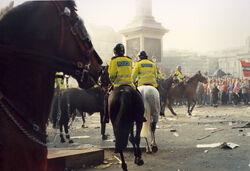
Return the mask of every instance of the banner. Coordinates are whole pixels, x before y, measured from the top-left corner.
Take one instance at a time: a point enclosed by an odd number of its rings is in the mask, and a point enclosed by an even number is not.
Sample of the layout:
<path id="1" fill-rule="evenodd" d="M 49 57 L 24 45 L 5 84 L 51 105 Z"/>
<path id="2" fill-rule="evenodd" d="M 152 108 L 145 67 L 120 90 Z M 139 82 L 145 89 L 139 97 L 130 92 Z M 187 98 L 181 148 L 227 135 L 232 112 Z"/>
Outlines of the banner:
<path id="1" fill-rule="evenodd" d="M 244 77 L 250 77 L 250 62 L 240 61 L 242 66 L 243 72 Z"/>

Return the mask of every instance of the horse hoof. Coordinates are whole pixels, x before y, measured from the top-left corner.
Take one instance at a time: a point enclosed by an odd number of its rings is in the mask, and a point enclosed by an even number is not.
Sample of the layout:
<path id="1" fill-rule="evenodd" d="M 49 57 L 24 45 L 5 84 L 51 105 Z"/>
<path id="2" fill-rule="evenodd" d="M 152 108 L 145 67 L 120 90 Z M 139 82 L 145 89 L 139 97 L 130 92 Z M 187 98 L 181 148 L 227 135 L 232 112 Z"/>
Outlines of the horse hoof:
<path id="1" fill-rule="evenodd" d="M 146 154 L 152 154 L 152 152 L 150 151 L 146 151 Z"/>
<path id="2" fill-rule="evenodd" d="M 141 158 L 137 157 L 135 159 L 135 164 L 139 165 L 137 166 L 141 166 L 145 163 L 144 162 Z"/>
<path id="3" fill-rule="evenodd" d="M 82 125 L 82 128 L 88 128 L 88 126 Z"/>
<path id="4" fill-rule="evenodd" d="M 160 116 L 165 117 L 165 116 L 164 112 L 160 112 Z"/>
<path id="5" fill-rule="evenodd" d="M 73 140 L 69 140 L 69 143 L 74 143 L 74 141 Z"/>
<path id="6" fill-rule="evenodd" d="M 152 152 L 155 153 L 158 151 L 158 147 L 156 146 L 152 146 Z"/>
<path id="7" fill-rule="evenodd" d="M 66 138 L 69 139 L 70 137 L 70 135 L 66 135 Z"/>
<path id="8" fill-rule="evenodd" d="M 108 139 L 108 135 L 102 135 L 102 140 L 107 140 Z"/>
<path id="9" fill-rule="evenodd" d="M 123 171 L 128 171 L 127 168 L 127 164 L 125 163 L 123 163 L 122 166 Z"/>
<path id="10" fill-rule="evenodd" d="M 193 116 L 189 113 L 187 115 L 187 117 L 191 118 L 189 117 Z"/>
<path id="11" fill-rule="evenodd" d="M 66 141 L 63 139 L 62 138 L 60 142 L 63 143 Z"/>
<path id="12" fill-rule="evenodd" d="M 175 113 L 171 113 L 175 116 L 177 116 L 177 114 Z"/>

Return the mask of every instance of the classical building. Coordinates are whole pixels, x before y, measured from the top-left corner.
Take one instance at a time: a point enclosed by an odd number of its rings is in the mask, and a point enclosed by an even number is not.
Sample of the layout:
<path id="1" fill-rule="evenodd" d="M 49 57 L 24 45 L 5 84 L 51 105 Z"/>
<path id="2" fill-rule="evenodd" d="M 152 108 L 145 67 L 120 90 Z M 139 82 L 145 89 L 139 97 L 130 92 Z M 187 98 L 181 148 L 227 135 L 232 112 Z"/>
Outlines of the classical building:
<path id="1" fill-rule="evenodd" d="M 180 65 L 182 68 L 182 72 L 185 74 L 190 74 L 192 75 L 200 71 L 203 73 L 207 73 L 210 74 L 214 72 L 217 68 L 215 63 L 214 65 L 214 60 L 212 60 L 205 56 L 200 55 L 194 52 L 187 51 L 181 50 L 170 50 L 172 51 L 167 51 L 164 55 L 163 59 L 161 64 L 162 68 L 166 68 L 172 70 L 173 73 L 178 65 Z"/>
<path id="2" fill-rule="evenodd" d="M 246 40 L 246 44 L 244 47 L 236 48 L 230 50 L 224 51 L 224 55 L 219 56 L 218 59 L 219 68 L 223 70 L 224 72 L 229 73 L 233 76 L 236 77 L 243 77 L 242 67 L 240 61 L 241 60 L 248 62 L 250 62 L 250 37 Z"/>
<path id="3" fill-rule="evenodd" d="M 162 57 L 162 53 L 163 49 L 162 44 L 162 39 L 163 35 L 169 31 L 163 27 L 160 23 L 155 21 L 154 17 L 152 15 L 152 0 L 136 0 L 136 15 L 131 23 L 130 23 L 122 30 L 120 32 L 124 37 L 124 43 L 126 47 L 126 55 L 130 56 L 131 57 L 135 60 L 137 55 L 140 51 L 145 50 L 150 58 L 154 57 L 156 60 L 156 62 L 160 62 Z"/>

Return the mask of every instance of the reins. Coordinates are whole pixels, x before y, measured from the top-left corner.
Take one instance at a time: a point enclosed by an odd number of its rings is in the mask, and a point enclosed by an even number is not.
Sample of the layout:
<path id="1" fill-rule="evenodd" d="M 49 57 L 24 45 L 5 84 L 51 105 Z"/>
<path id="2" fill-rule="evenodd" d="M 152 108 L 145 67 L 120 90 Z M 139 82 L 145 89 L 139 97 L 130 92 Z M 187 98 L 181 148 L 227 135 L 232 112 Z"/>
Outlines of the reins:
<path id="1" fill-rule="evenodd" d="M 47 147 L 46 142 L 46 140 L 39 140 L 41 139 L 45 139 L 46 137 L 46 133 L 41 132 L 40 127 L 36 124 L 30 122 L 23 117 L 22 112 L 16 108 L 7 97 L 5 97 L 3 93 L 0 90 L 0 106 L 3 110 L 3 111 L 9 118 L 19 129 L 24 135 L 32 141 L 39 144 L 44 147 Z M 15 111 L 15 115 L 27 125 L 33 133 L 35 133 L 38 138 L 39 136 L 39 139 L 32 135 L 32 134 L 28 132 L 22 124 L 15 118 L 11 112 L 4 103 L 4 101 Z"/>

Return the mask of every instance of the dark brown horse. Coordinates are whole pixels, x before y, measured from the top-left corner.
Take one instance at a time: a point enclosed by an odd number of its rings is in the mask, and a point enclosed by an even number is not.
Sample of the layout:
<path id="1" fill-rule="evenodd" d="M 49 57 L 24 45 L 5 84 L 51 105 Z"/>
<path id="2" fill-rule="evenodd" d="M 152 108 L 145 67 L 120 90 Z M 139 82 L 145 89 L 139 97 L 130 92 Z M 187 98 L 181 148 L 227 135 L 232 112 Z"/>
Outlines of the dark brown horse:
<path id="1" fill-rule="evenodd" d="M 0 137 L 0 170 L 9 171 L 15 170 L 26 171 L 47 171 L 47 165 L 46 126 L 48 118 L 51 100 L 53 95 L 54 87 L 55 72 L 60 71 L 72 76 L 78 80 L 80 87 L 85 88 L 91 87 L 97 80 L 101 70 L 102 61 L 94 49 L 83 24 L 77 15 L 74 1 L 31 1 L 18 6 L 7 13 L 0 21 Z"/>
<path id="2" fill-rule="evenodd" d="M 198 84 L 198 82 L 207 83 L 207 79 L 199 72 L 198 73 L 191 77 L 184 86 L 184 94 L 181 94 L 181 88 L 179 85 L 173 86 L 168 90 L 167 87 L 166 89 L 167 92 L 162 91 L 166 94 L 166 99 L 163 99 L 162 104 L 162 112 L 164 113 L 166 102 L 169 109 L 173 115 L 176 115 L 172 107 L 172 105 L 175 99 L 182 99 L 186 98 L 188 103 L 188 115 L 191 116 L 191 114 L 196 104 L 195 95 Z M 169 84 L 172 85 L 174 81 L 169 81 L 172 80 L 174 79 L 169 79 L 169 80 L 168 84 L 164 84 L 166 85 L 164 86 L 169 87 Z M 192 105 L 191 109 L 190 110 L 191 103 Z"/>
<path id="3" fill-rule="evenodd" d="M 65 132 L 66 136 L 70 143 L 74 142 L 70 139 L 69 130 L 68 132 L 70 118 L 72 117 L 72 123 L 76 116 L 76 109 L 81 113 L 83 121 L 85 120 L 85 116 L 83 116 L 83 112 L 87 112 L 91 115 L 96 112 L 100 112 L 101 134 L 103 140 L 107 139 L 107 135 L 105 133 L 106 124 L 103 120 L 104 114 L 104 97 L 108 88 L 109 83 L 108 67 L 104 65 L 100 76 L 100 83 L 99 87 L 95 87 L 88 89 L 71 88 L 64 91 L 59 95 L 55 96 L 52 105 L 51 109 L 51 114 L 53 125 L 53 127 L 56 127 L 56 123 L 58 122 L 60 130 L 60 134 L 61 142 L 64 143 L 65 141 L 63 134 L 63 127 Z"/>
<path id="4" fill-rule="evenodd" d="M 138 166 L 145 164 L 141 158 L 140 143 L 140 135 L 142 127 L 142 118 L 144 114 L 144 107 L 143 100 L 140 94 L 130 86 L 121 86 L 114 89 L 111 93 L 108 99 L 108 111 L 112 124 L 116 141 L 115 144 L 115 152 L 120 154 L 122 162 L 122 167 L 124 171 L 127 171 L 127 166 L 125 162 L 123 154 L 123 150 L 127 147 L 128 139 L 132 143 L 135 157 L 135 164 L 140 165 Z M 134 137 L 134 121 L 136 124 L 136 134 Z M 130 134 L 130 139 L 129 137 Z"/>

